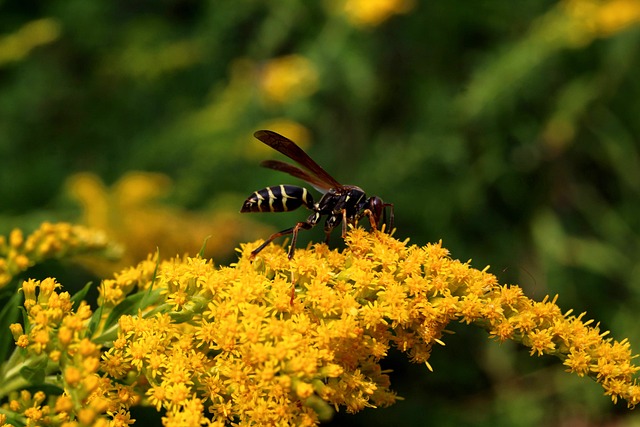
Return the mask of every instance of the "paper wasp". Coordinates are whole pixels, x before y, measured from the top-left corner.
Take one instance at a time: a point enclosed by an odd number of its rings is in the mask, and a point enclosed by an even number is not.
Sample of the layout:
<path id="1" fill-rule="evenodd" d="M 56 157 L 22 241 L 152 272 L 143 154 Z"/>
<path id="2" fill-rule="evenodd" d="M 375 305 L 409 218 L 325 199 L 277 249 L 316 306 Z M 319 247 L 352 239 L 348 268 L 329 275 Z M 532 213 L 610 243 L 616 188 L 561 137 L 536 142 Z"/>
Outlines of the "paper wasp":
<path id="1" fill-rule="evenodd" d="M 342 238 L 346 235 L 347 225 L 354 225 L 364 216 L 368 216 L 372 229 L 376 229 L 386 217 L 386 207 L 390 210 L 388 233 L 392 230 L 394 221 L 393 204 L 384 203 L 382 199 L 376 196 L 367 197 L 364 191 L 357 186 L 340 184 L 291 140 L 275 132 L 268 130 L 259 130 L 253 134 L 259 140 L 307 169 L 305 170 L 291 164 L 275 160 L 262 161 L 261 166 L 286 173 L 307 182 L 324 194 L 316 204 L 307 188 L 289 185 L 270 186 L 254 192 L 245 201 L 241 209 L 241 213 L 252 212 L 284 212 L 294 210 L 303 205 L 314 212 L 305 221 L 299 222 L 294 226 L 273 234 L 262 244 L 252 252 L 250 256 L 255 256 L 273 240 L 284 235 L 292 234 L 292 240 L 288 255 L 289 259 L 293 258 L 299 229 L 312 229 L 323 216 L 327 216 L 324 227 L 327 243 L 333 229 L 342 223 Z"/>

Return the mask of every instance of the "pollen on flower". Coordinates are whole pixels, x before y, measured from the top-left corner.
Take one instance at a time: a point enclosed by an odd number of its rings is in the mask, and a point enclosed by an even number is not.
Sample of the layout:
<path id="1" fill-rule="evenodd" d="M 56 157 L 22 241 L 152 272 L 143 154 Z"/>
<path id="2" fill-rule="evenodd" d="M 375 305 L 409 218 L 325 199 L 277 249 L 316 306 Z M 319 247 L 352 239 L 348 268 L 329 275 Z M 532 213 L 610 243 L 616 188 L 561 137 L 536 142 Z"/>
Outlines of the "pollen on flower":
<path id="1" fill-rule="evenodd" d="M 553 335 L 550 329 L 542 329 L 530 332 L 522 341 L 531 347 L 530 354 L 533 355 L 535 354 L 540 355 L 552 353 L 555 349 L 555 345 L 553 341 Z"/>
<path id="2" fill-rule="evenodd" d="M 585 375 L 589 374 L 592 362 L 592 358 L 587 351 L 583 349 L 579 350 L 572 349 L 567 356 L 563 364 L 568 367 L 568 371 L 576 374 L 581 377 Z"/>
<path id="3" fill-rule="evenodd" d="M 16 344 L 18 347 L 25 348 L 30 344 L 29 339 L 27 335 L 22 335 L 16 340 Z"/>
<path id="4" fill-rule="evenodd" d="M 490 336 L 495 338 L 502 342 L 513 338 L 515 330 L 514 326 L 508 321 L 503 321 L 498 323 L 494 326 L 490 332 Z"/>

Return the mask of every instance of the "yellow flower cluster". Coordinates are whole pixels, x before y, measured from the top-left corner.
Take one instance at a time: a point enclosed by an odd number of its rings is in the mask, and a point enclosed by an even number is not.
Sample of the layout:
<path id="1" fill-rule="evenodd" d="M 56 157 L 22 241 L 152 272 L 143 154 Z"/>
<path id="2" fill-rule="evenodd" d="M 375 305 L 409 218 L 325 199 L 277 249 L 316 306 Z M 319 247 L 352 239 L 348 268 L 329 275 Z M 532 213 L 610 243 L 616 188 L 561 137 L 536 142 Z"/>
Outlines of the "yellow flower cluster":
<path id="1" fill-rule="evenodd" d="M 318 73 L 315 66 L 310 60 L 303 56 L 299 55 L 288 55 L 272 59 L 264 64 L 260 81 L 260 87 L 264 96 L 267 101 L 281 104 L 285 104 L 311 95 L 317 90 L 318 82 Z"/>
<path id="2" fill-rule="evenodd" d="M 380 24 L 396 14 L 402 14 L 407 13 L 415 7 L 415 0 L 344 0 L 340 3 L 343 8 L 343 12 L 351 23 L 356 26 L 363 27 L 372 27 Z"/>
<path id="3" fill-rule="evenodd" d="M 100 326 L 84 336 L 79 328 L 89 321 L 90 311 L 83 303 L 72 313 L 68 295 L 50 292 L 58 286 L 52 280 L 24 283 L 29 325 L 24 334 L 18 325 L 12 327 L 17 344 L 34 355 L 48 354 L 58 361 L 65 391 L 52 406 L 42 406 L 43 396 L 24 395 L 9 402 L 10 409 L 28 418 L 49 416 L 44 424 L 53 425 L 65 415 L 76 417 L 73 425 L 89 425 L 107 419 L 114 425 L 130 424 L 129 408 L 140 401 L 165 411 L 164 426 L 286 425 L 311 426 L 331 416 L 333 408 L 345 407 L 348 412 L 389 405 L 397 399 L 379 362 L 394 345 L 414 361 L 428 365 L 433 345 L 443 345 L 443 333 L 451 321 L 479 325 L 498 341 L 513 340 L 530 348 L 531 355 L 556 355 L 571 373 L 593 377 L 615 401 L 621 397 L 633 408 L 640 398 L 629 342 L 610 339 L 582 315 L 563 314 L 554 298 L 536 302 L 526 297 L 518 286 L 501 286 L 493 275 L 452 259 L 441 245 L 411 246 L 384 233 L 350 230 L 345 251 L 329 250 L 325 244 L 298 251 L 291 261 L 282 247 L 269 246 L 252 260 L 250 252 L 258 243 L 243 246 L 238 264 L 217 268 L 203 258 L 180 258 L 156 263 L 152 258 L 102 284 Z M 125 313 L 117 318 L 117 334 L 106 340 L 114 313 Z M 98 367 L 96 341 L 107 345 Z M 34 287 L 41 289 L 35 298 Z"/>
<path id="4" fill-rule="evenodd" d="M 29 280 L 21 285 L 25 299 L 24 306 L 27 314 L 24 327 L 19 323 L 10 326 L 17 348 L 3 370 L 4 376 L 0 393 L 0 398 L 9 395 L 8 409 L 19 414 L 26 425 L 102 426 L 112 425 L 126 426 L 130 420 L 127 412 L 122 409 L 140 401 L 130 386 L 117 384 L 110 379 L 98 374 L 101 364 L 101 346 L 93 341 L 87 327 L 93 313 L 85 301 L 73 301 L 68 292 L 56 292 L 61 286 L 53 279 L 49 278 L 41 281 Z M 48 403 L 42 390 L 32 394 L 22 388 L 30 386 L 44 386 L 60 388 L 61 394 Z M 111 419 L 111 425 L 106 419 L 107 414 Z"/>
<path id="5" fill-rule="evenodd" d="M 200 247 L 206 236 L 213 236 L 207 243 L 205 256 L 214 257 L 225 257 L 232 256 L 232 249 L 228 243 L 241 241 L 243 236 L 260 231 L 262 226 L 256 226 L 243 217 L 239 218 L 236 212 L 231 213 L 223 210 L 198 214 L 184 211 L 162 204 L 160 200 L 171 192 L 171 179 L 163 174 L 134 171 L 124 175 L 109 188 L 96 175 L 89 173 L 79 173 L 71 176 L 66 182 L 67 192 L 81 204 L 83 213 L 82 223 L 89 227 L 103 229 L 109 238 L 122 244 L 126 249 L 116 264 L 112 260 L 83 258 L 81 262 L 88 268 L 105 277 L 114 271 L 136 264 L 146 258 L 147 254 L 160 248 L 161 253 L 172 255 L 186 253 Z"/>
<path id="6" fill-rule="evenodd" d="M 583 31 L 592 37 L 607 37 L 640 23 L 640 3 L 636 0 L 565 0 L 563 3 L 568 16 L 576 21 L 576 29 L 581 28 L 577 31 Z"/>
<path id="7" fill-rule="evenodd" d="M 81 226 L 64 223 L 51 223 L 45 222 L 35 231 L 25 238 L 21 230 L 15 228 L 7 238 L 0 236 L 0 288 L 4 287 L 11 281 L 13 277 L 39 262 L 54 258 L 62 258 L 84 253 L 99 251 L 115 251 L 116 249 L 107 239 L 103 232 Z"/>
<path id="8" fill-rule="evenodd" d="M 23 60 L 33 49 L 53 42 L 60 38 L 62 26 L 60 22 L 53 18 L 41 18 L 43 19 L 33 20 L 25 24 L 15 32 L 8 35 L 0 36 L 0 68 L 8 63 Z"/>

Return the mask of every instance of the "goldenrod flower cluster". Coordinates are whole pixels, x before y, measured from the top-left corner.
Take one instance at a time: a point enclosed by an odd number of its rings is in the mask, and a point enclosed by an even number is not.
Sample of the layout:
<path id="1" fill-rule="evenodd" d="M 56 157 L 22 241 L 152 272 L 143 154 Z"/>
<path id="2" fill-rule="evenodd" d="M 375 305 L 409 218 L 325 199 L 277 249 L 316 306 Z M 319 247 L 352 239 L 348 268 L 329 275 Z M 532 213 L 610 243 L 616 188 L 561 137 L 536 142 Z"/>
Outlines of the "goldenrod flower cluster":
<path id="1" fill-rule="evenodd" d="M 570 372 L 596 379 L 615 402 L 619 397 L 633 407 L 640 397 L 629 342 L 613 340 L 583 316 L 561 311 L 553 297 L 537 302 L 526 297 L 518 286 L 503 286 L 490 274 L 451 258 L 441 244 L 411 246 L 386 234 L 355 229 L 348 233 L 346 250 L 330 250 L 324 245 L 298 251 L 291 261 L 282 247 L 269 246 L 252 260 L 250 253 L 257 244 L 242 246 L 238 263 L 228 267 L 215 267 L 210 261 L 197 257 L 156 262 L 153 257 L 101 284 L 101 306 L 93 315 L 83 302 L 73 309 L 68 295 L 57 293 L 54 280 L 23 284 L 29 321 L 23 332 L 20 325 L 11 326 L 14 337 L 26 360 L 48 354 L 47 375 L 58 369 L 61 374 L 58 383 L 63 393 L 45 405 L 45 395 L 22 393 L 11 400 L 7 409 L 36 424 L 73 426 L 94 425 L 126 425 L 131 422 L 128 408 L 140 402 L 165 411 L 164 426 L 286 425 L 313 426 L 341 407 L 350 412 L 389 405 L 398 398 L 390 388 L 390 377 L 379 365 L 392 346 L 428 368 L 433 345 L 442 346 L 449 322 L 462 322 L 482 327 L 497 341 L 515 340 L 530 348 L 531 355 L 556 355 Z"/>
<path id="2" fill-rule="evenodd" d="M 0 288 L 6 286 L 12 278 L 35 264 L 47 259 L 68 257 L 78 254 L 83 254 L 100 251 L 115 251 L 116 247 L 110 243 L 103 232 L 81 226 L 64 223 L 51 223 L 45 222 L 36 230 L 25 238 L 22 231 L 18 229 L 14 229 L 7 238 L 0 236 Z"/>
<path id="3" fill-rule="evenodd" d="M 92 258 L 84 257 L 81 261 L 85 267 L 103 277 L 110 275 L 114 271 L 133 265 L 145 259 L 148 253 L 160 248 L 163 253 L 182 254 L 200 246 L 205 236 L 213 236 L 207 242 L 206 255 L 212 257 L 228 257 L 232 255 L 234 243 L 230 247 L 229 242 L 241 242 L 244 234 L 269 233 L 264 227 L 238 215 L 223 211 L 200 214 L 185 211 L 163 204 L 161 199 L 170 193 L 172 184 L 170 177 L 161 174 L 138 171 L 131 171 L 124 175 L 111 186 L 106 186 L 97 175 L 89 173 L 78 173 L 69 177 L 66 183 L 68 194 L 77 201 L 82 209 L 82 223 L 88 227 L 104 230 L 106 235 L 126 248 L 119 258 L 117 263 L 96 257 Z"/>
<path id="4" fill-rule="evenodd" d="M 280 104 L 285 104 L 298 99 L 307 97 L 311 95 L 317 90 L 318 82 L 318 73 L 313 63 L 305 57 L 300 55 L 289 55 L 272 59 L 264 64 L 260 81 L 260 87 L 264 97 L 267 101 Z"/>
<path id="5" fill-rule="evenodd" d="M 343 0 L 337 3 L 342 7 L 342 11 L 346 16 L 350 23 L 359 27 L 373 27 L 379 25 L 394 15 L 408 13 L 415 7 L 416 3 L 412 0 Z"/>
<path id="6" fill-rule="evenodd" d="M 37 47 L 51 43 L 59 39 L 62 32 L 62 25 L 57 19 L 51 18 L 43 18 L 28 22 L 11 34 L 0 36 L 0 66 L 13 62 L 21 61 L 31 53 Z"/>
<path id="7" fill-rule="evenodd" d="M 86 302 L 72 299 L 69 293 L 56 291 L 61 287 L 52 277 L 41 281 L 29 280 L 23 283 L 21 290 L 24 294 L 25 325 L 15 323 L 10 326 L 16 345 L 16 349 L 8 362 L 3 365 L 0 398 L 9 395 L 10 399 L 7 409 L 16 413 L 15 420 L 28 425 L 83 425 L 108 426 L 107 415 L 113 425 L 126 426 L 130 416 L 122 408 L 138 402 L 137 396 L 129 385 L 117 384 L 112 379 L 99 375 L 101 368 L 101 345 L 91 340 L 90 322 L 93 314 Z M 48 401 L 41 390 L 32 395 L 25 387 L 44 387 L 60 389 L 60 393 Z"/>
<path id="8" fill-rule="evenodd" d="M 579 33 L 584 32 L 580 37 L 590 41 L 590 37 L 607 37 L 640 23 L 640 3 L 635 0 L 565 0 L 561 3 L 567 15 L 573 22 L 574 31 Z"/>

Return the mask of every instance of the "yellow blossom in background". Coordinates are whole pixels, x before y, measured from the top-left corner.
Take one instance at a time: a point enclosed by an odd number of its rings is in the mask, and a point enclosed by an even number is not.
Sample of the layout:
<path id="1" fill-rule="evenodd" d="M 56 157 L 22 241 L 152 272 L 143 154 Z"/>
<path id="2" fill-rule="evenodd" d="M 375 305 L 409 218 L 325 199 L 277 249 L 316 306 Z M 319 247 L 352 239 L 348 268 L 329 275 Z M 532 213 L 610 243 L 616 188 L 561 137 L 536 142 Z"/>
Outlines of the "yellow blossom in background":
<path id="1" fill-rule="evenodd" d="M 23 363 L 48 376 L 64 393 L 46 398 L 41 391 L 33 395 L 22 388 L 35 385 L 18 374 L 20 365 L 1 371 L 13 373 L 12 381 L 0 377 L 0 396 L 12 395 L 3 409 L 43 425 L 60 425 L 67 416 L 86 426 L 106 420 L 117 425 L 131 424 L 129 409 L 140 402 L 165 411 L 163 425 L 278 425 L 313 426 L 330 417 L 333 408 L 344 408 L 348 412 L 390 405 L 398 399 L 391 389 L 391 377 L 379 365 L 392 346 L 405 353 L 410 360 L 431 369 L 429 361 L 432 349 L 445 344 L 447 326 L 454 321 L 486 328 L 488 336 L 499 341 L 513 340 L 529 348 L 531 356 L 555 355 L 570 372 L 595 379 L 614 402 L 623 398 L 631 408 L 640 400 L 640 389 L 629 341 L 615 341 L 584 316 L 561 311 L 556 297 L 533 302 L 518 286 L 500 285 L 493 275 L 451 258 L 441 244 L 413 246 L 383 233 L 355 229 L 348 232 L 346 250 L 331 250 L 324 244 L 298 251 L 291 261 L 282 247 L 270 245 L 252 260 L 250 253 L 260 242 L 241 246 L 239 262 L 227 267 L 216 267 L 208 259 L 184 257 L 161 261 L 151 258 L 101 284 L 100 308 L 94 313 L 82 302 L 69 296 L 53 279 L 23 282 L 27 323 L 10 327 L 24 359 Z M 55 354 L 56 364 L 46 363 L 46 355 Z"/>
<path id="2" fill-rule="evenodd" d="M 380 24 L 394 15 L 408 13 L 415 7 L 415 0 L 343 0 L 338 3 L 342 11 L 353 25 L 361 27 L 372 27 Z"/>
<path id="3" fill-rule="evenodd" d="M 600 31 L 604 36 L 614 34 L 629 27 L 640 23 L 640 2 L 637 0 L 613 0 L 604 5 L 599 12 L 598 22 Z"/>
<path id="4" fill-rule="evenodd" d="M 469 118 L 482 115 L 498 100 L 509 99 L 521 92 L 521 87 L 526 85 L 531 75 L 538 72 L 541 65 L 568 49 L 582 49 L 598 38 L 611 37 L 633 26 L 640 24 L 640 0 L 564 0 L 557 3 L 534 21 L 528 31 L 515 43 L 490 60 L 485 66 L 478 69 L 467 85 L 467 90 L 459 97 L 459 105 L 463 114 Z M 557 103 L 556 110 L 543 130 L 540 140 L 545 149 L 555 154 L 563 151 L 572 141 L 578 127 L 577 123 L 587 107 L 594 101 L 605 94 L 608 89 L 596 80 L 577 79 L 556 95 Z"/>
<path id="5" fill-rule="evenodd" d="M 45 222 L 37 230 L 25 237 L 20 229 L 14 229 L 7 238 L 0 236 L 0 288 L 7 285 L 13 277 L 38 263 L 48 259 L 62 258 L 87 253 L 100 252 L 108 256 L 118 256 L 119 248 L 111 243 L 104 232 L 86 227 L 64 223 L 58 223 L 54 224 Z"/>
<path id="6" fill-rule="evenodd" d="M 31 51 L 39 46 L 45 45 L 54 42 L 60 37 L 61 31 L 61 25 L 55 18 L 43 18 L 37 20 L 31 21 L 25 24 L 15 32 L 11 34 L 0 36 L 0 66 L 7 63 L 21 60 L 28 55 Z"/>
<path id="7" fill-rule="evenodd" d="M 314 64 L 308 59 L 300 55 L 290 55 L 272 59 L 263 65 L 260 80 L 260 87 L 266 100 L 272 102 L 281 103 L 285 103 L 289 102 L 312 95 L 317 90 L 318 82 L 318 73 Z"/>
<path id="8" fill-rule="evenodd" d="M 197 252 L 203 244 L 205 237 L 210 236 L 207 242 L 205 256 L 222 257 L 231 255 L 230 243 L 241 241 L 244 237 L 258 232 L 264 226 L 258 226 L 246 219 L 238 217 L 236 212 L 189 213 L 163 204 L 158 200 L 169 194 L 171 187 L 171 180 L 163 174 L 140 172 L 129 172 L 110 188 L 106 187 L 96 175 L 88 173 L 80 173 L 70 177 L 66 185 L 70 195 L 79 202 L 83 210 L 82 222 L 86 225 L 104 230 L 110 238 L 122 244 L 125 249 L 124 254 L 117 264 L 86 258 L 82 261 L 92 268 L 107 274 L 115 269 L 138 263 L 157 249 L 169 255 Z"/>
<path id="9" fill-rule="evenodd" d="M 565 0 L 565 9 L 570 17 L 582 25 L 585 31 L 590 33 L 594 37 L 607 37 L 619 32 L 631 26 L 640 23 L 640 1 L 636 0 Z"/>
<path id="10" fill-rule="evenodd" d="M 261 62 L 245 57 L 239 57 L 230 62 L 226 84 L 212 89 L 207 103 L 187 116 L 176 125 L 175 130 L 183 139 L 185 132 L 189 132 L 195 138 L 209 145 L 222 135 L 228 135 L 233 123 L 246 116 L 247 111 L 256 101 L 256 96 L 264 102 L 264 106 L 269 109 L 278 108 L 289 103 L 304 99 L 317 91 L 320 77 L 317 66 L 304 56 L 298 55 L 289 55 Z M 237 141 L 224 141 L 226 151 L 230 145 L 244 142 L 244 138 Z M 280 119 L 275 122 L 286 122 L 286 119 Z"/>
<path id="11" fill-rule="evenodd" d="M 581 48 L 598 38 L 611 37 L 624 30 L 640 23 L 640 0 L 565 0 L 543 18 L 543 23 L 553 23 L 549 25 L 542 25 L 537 29 L 541 47 L 546 45 L 548 50 L 561 48 L 566 46 Z M 578 79 L 556 95 L 557 102 L 556 109 L 544 127 L 541 139 L 547 151 L 555 156 L 560 155 L 573 141 L 579 127 L 579 122 L 586 108 L 602 95 L 601 91 L 605 90 L 596 79 L 588 80 Z"/>

